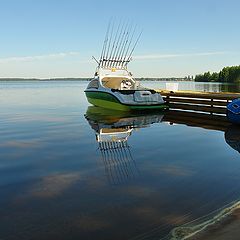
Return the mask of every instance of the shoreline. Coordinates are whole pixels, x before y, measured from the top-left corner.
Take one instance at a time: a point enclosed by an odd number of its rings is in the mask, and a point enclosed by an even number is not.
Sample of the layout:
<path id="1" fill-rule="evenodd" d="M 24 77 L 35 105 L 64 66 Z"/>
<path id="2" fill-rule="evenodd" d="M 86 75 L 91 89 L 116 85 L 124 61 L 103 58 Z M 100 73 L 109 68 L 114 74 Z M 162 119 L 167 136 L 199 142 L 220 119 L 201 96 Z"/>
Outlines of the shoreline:
<path id="1" fill-rule="evenodd" d="M 212 217 L 204 221 L 204 220 L 201 221 L 201 218 L 193 221 L 182 226 L 177 227 L 172 230 L 170 234 L 170 240 L 186 240 L 184 239 L 192 240 L 222 240 L 226 239 L 235 240 L 239 239 L 240 231 L 239 224 L 240 226 L 240 200 L 227 206 L 221 210 L 217 210 L 202 218 L 203 219 L 211 215 L 215 213 Z"/>
<path id="2" fill-rule="evenodd" d="M 238 208 L 234 210 L 231 214 L 227 216 L 219 222 L 214 224 L 214 225 L 208 227 L 205 231 L 201 232 L 190 238 L 188 239 L 191 240 L 227 240 L 225 239 L 232 240 L 237 240 L 239 239 L 240 231 L 240 227 L 239 229 L 240 223 L 240 209 L 238 206 Z"/>

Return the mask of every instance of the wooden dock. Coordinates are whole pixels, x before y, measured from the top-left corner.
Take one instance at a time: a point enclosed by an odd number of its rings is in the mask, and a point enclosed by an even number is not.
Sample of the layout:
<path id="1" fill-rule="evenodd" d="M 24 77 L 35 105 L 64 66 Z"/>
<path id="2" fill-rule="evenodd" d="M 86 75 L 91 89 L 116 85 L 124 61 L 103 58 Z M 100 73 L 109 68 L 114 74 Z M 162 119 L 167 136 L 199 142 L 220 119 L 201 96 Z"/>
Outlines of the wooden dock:
<path id="1" fill-rule="evenodd" d="M 164 99 L 168 104 L 170 108 L 170 109 L 177 110 L 184 110 L 186 111 L 197 112 L 215 114 L 225 115 L 226 117 L 226 107 L 229 102 L 236 98 L 240 98 L 240 93 L 220 93 L 204 92 L 182 91 L 175 91 L 177 92 L 162 90 L 158 90 L 158 92 L 160 92 Z"/>

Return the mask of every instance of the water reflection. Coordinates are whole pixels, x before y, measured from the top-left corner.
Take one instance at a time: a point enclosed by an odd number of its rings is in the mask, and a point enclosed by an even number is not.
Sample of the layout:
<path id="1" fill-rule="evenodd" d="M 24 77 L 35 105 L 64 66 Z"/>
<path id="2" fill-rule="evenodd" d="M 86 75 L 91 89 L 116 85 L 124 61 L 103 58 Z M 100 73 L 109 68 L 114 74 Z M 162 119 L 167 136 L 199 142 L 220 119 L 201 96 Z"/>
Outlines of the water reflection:
<path id="1" fill-rule="evenodd" d="M 194 127 L 200 127 L 200 128 L 212 130 L 225 132 L 227 129 L 231 124 L 228 120 L 226 116 L 222 115 L 202 113 L 198 112 L 191 112 L 179 110 L 170 110 L 166 112 L 164 116 L 163 121 L 169 122 L 171 124 L 181 124 Z"/>
<path id="2" fill-rule="evenodd" d="M 131 148 L 128 142 L 129 137 L 137 130 L 141 128 L 149 127 L 154 123 L 166 122 L 170 124 L 180 124 L 223 132 L 225 133 L 225 142 L 240 153 L 240 127 L 230 124 L 225 116 L 188 112 L 184 111 L 170 110 L 165 112 L 139 113 L 130 113 L 118 111 L 114 111 L 97 107 L 89 106 L 85 114 L 85 117 L 91 127 L 95 132 L 96 138 L 98 145 L 98 150 L 105 168 L 106 175 L 110 184 L 117 185 L 125 182 L 128 180 L 137 176 L 139 172 L 137 168 L 135 160 L 131 152 Z"/>
<path id="3" fill-rule="evenodd" d="M 227 144 L 235 150 L 239 152 L 240 154 L 240 126 L 236 125 L 232 124 L 234 125 L 230 125 L 225 132 L 225 140 Z"/>
<path id="4" fill-rule="evenodd" d="M 226 117 L 227 116 L 220 115 L 216 115 L 201 113 L 188 112 L 184 111 L 173 110 L 165 113 L 163 120 L 169 122 L 171 126 L 171 124 L 182 124 L 194 127 L 200 127 L 200 128 L 212 130 L 224 132 L 224 134 L 225 142 L 232 148 L 240 153 L 240 126 L 235 124 L 231 124 Z"/>
<path id="5" fill-rule="evenodd" d="M 212 212 L 230 202 L 238 198 L 238 186 L 233 185 L 228 191 L 228 184 L 222 183 L 224 190 L 212 188 L 216 182 L 219 182 L 223 175 L 227 176 L 225 167 L 222 169 L 220 164 L 217 165 L 220 159 L 227 162 L 225 156 L 217 158 L 213 158 L 213 154 L 207 151 L 200 156 L 201 151 L 195 146 L 200 145 L 202 149 L 207 149 L 204 145 L 207 141 L 204 135 L 210 130 L 215 130 L 210 132 L 215 133 L 215 131 L 220 132 L 221 141 L 214 143 L 214 147 L 219 151 L 226 145 L 224 141 L 223 134 L 225 131 L 225 141 L 236 150 L 234 146 L 239 145 L 240 135 L 240 128 L 236 129 L 231 127 L 225 116 L 212 115 L 180 111 L 174 111 L 146 113 L 141 113 L 135 114 L 109 110 L 90 106 L 84 116 L 95 133 L 98 146 L 98 152 L 104 165 L 107 178 L 111 185 L 118 185 L 118 190 L 121 189 L 125 199 L 132 197 L 141 201 L 135 206 L 136 202 L 127 209 L 122 209 L 125 219 L 125 214 L 129 214 L 128 217 L 132 221 L 146 227 L 146 232 L 132 239 L 158 239 L 162 236 L 166 235 L 172 228 Z M 139 133 L 135 130 L 148 127 L 159 129 L 161 128 L 161 135 L 166 137 L 169 132 L 181 131 L 181 125 L 191 126 L 191 137 L 184 132 L 187 128 L 182 128 L 181 138 L 181 142 L 188 138 L 192 140 L 192 145 L 187 141 L 189 148 L 196 156 L 192 162 L 187 156 L 181 157 L 176 146 L 180 144 L 176 139 L 175 135 L 171 135 L 171 145 L 164 144 L 166 152 L 160 148 L 155 148 L 156 152 L 144 164 L 140 163 L 141 154 L 136 151 L 130 151 L 138 142 L 135 137 Z M 147 142 L 153 141 L 154 137 L 151 133 L 145 141 L 145 150 L 149 147 Z M 208 166 L 212 165 L 216 170 L 214 174 L 205 170 L 203 166 Z M 233 172 L 234 178 L 229 177 L 228 181 L 235 182 L 235 178 L 238 179 L 238 173 Z M 207 145 L 213 144 L 215 137 L 208 134 L 212 139 Z M 142 182 L 143 177 L 152 183 L 146 186 L 146 182 Z M 172 144 L 175 148 L 177 153 L 171 152 Z M 178 196 L 178 203 L 172 196 Z M 233 139 L 239 142 L 232 145 Z M 207 185 L 211 185 L 210 191 L 207 190 Z M 186 196 L 194 196 L 190 197 L 186 201 Z M 137 165 L 141 166 L 138 172 Z M 153 126 L 152 123 L 160 123 Z M 163 141 L 157 137 L 159 142 Z M 154 225 L 147 225 L 152 222 Z M 164 128 L 168 128 L 165 133 Z M 212 151 L 214 154 L 218 151 Z M 157 202 L 151 199 L 157 199 Z M 240 164 L 236 161 L 237 166 Z M 144 199 L 148 199 L 145 203 Z"/>
<path id="6" fill-rule="evenodd" d="M 104 164 L 106 175 L 110 184 L 114 184 L 114 185 L 123 183 L 130 178 L 136 177 L 138 174 L 138 170 L 134 159 L 131 152 L 131 149 L 128 143 L 128 139 L 134 131 L 140 128 L 147 127 L 154 123 L 161 123 L 164 114 L 137 114 L 114 111 L 92 106 L 89 106 L 87 110 L 85 117 L 91 127 L 95 132 L 96 136 L 96 140 L 98 144 L 98 149 L 101 155 L 102 160 Z"/>

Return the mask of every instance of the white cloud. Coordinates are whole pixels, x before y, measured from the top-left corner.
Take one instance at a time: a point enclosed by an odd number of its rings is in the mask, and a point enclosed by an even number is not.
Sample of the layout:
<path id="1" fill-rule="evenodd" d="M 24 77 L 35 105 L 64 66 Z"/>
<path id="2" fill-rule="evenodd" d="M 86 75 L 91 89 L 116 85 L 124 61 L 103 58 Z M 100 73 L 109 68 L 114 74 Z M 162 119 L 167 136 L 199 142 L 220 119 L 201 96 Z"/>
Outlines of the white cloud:
<path id="1" fill-rule="evenodd" d="M 44 55 L 28 56 L 16 57 L 0 58 L 0 63 L 17 62 L 24 62 L 35 61 L 51 59 L 59 59 L 71 56 L 79 55 L 81 53 L 77 52 L 65 52 L 61 53 L 56 53 Z"/>
<path id="2" fill-rule="evenodd" d="M 133 58 L 137 60 L 141 60 L 156 59 L 172 58 L 185 57 L 191 57 L 204 56 L 221 55 L 230 53 L 228 52 L 204 52 L 202 53 L 192 53 L 174 54 L 158 54 L 142 55 L 134 56 Z"/>

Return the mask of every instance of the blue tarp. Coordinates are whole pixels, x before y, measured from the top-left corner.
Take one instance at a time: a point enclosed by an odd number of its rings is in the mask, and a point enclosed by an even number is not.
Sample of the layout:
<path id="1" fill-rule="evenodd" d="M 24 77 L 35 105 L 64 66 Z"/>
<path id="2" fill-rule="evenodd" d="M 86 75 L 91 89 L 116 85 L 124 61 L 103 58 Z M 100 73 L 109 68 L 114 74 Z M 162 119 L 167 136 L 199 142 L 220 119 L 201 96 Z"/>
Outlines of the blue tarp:
<path id="1" fill-rule="evenodd" d="M 229 111 L 235 114 L 240 114 L 240 99 L 234 99 L 232 102 L 227 105 L 227 107 L 228 111 Z"/>

